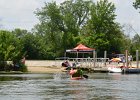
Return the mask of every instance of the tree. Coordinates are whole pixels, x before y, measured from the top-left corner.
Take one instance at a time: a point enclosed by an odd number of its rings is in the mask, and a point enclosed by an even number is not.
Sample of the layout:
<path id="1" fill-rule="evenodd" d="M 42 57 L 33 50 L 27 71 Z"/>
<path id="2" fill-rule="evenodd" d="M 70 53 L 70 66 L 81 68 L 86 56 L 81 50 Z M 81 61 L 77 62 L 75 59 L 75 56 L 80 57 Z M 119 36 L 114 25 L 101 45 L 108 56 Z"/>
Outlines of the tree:
<path id="1" fill-rule="evenodd" d="M 40 24 L 36 25 L 36 27 L 37 33 L 43 36 L 46 36 L 43 38 L 46 38 L 46 42 L 49 47 L 51 47 L 51 52 L 52 50 L 54 54 L 55 53 L 59 52 L 63 53 L 66 49 L 74 47 L 77 43 L 75 41 L 75 37 L 78 37 L 80 33 L 80 28 L 81 30 L 86 21 L 88 17 L 89 11 L 89 6 L 90 2 L 89 1 L 79 0 L 70 0 L 62 3 L 58 6 L 57 4 L 56 6 L 56 2 L 49 3 L 45 3 L 45 5 L 41 10 L 37 10 L 36 13 L 36 14 L 39 18 L 40 22 Z"/>
<path id="2" fill-rule="evenodd" d="M 6 31 L 1 30 L 0 33 L 0 56 L 1 54 L 0 59 L 3 61 L 7 61 L 12 60 L 18 58 L 19 54 L 20 56 L 20 52 L 22 49 L 22 45 L 20 45 L 20 42 L 18 38 L 16 38 L 16 36 L 11 33 L 12 32 Z"/>
<path id="3" fill-rule="evenodd" d="M 14 29 L 12 32 L 17 38 L 22 39 L 25 35 L 30 34 L 32 34 L 26 30 L 22 30 L 18 28 Z"/>
<path id="4" fill-rule="evenodd" d="M 21 52 L 22 56 L 25 56 L 25 58 L 27 54 L 27 50 L 23 48 L 25 48 L 24 42 L 26 41 L 23 41 L 26 36 L 26 35 L 31 34 L 31 33 L 26 30 L 22 30 L 22 29 L 17 28 L 13 30 L 12 33 L 13 34 L 17 37 L 15 38 L 18 38 L 20 42 L 20 44 L 18 44 L 23 46 L 20 52 Z"/>
<path id="5" fill-rule="evenodd" d="M 16 61 L 14 60 L 18 61 L 17 60 L 19 61 L 21 58 L 22 52 L 21 54 L 20 50 L 21 52 L 23 47 L 21 43 L 20 45 L 20 41 L 15 35 L 8 31 L 1 30 L 0 33 L 0 56 L 1 54 L 0 59 L 2 65 L 4 65 L 0 67 L 2 67 L 1 70 L 5 70 L 4 69 L 6 65 L 5 61 Z"/>
<path id="6" fill-rule="evenodd" d="M 140 51 L 140 37 L 137 33 L 132 39 L 132 43 L 131 50 L 132 54 L 135 55 L 137 49 L 138 50 Z"/>
<path id="7" fill-rule="evenodd" d="M 44 41 L 42 37 L 38 35 L 38 36 L 32 33 L 27 31 L 27 30 L 16 29 L 11 32 L 20 40 L 20 41 L 23 46 L 22 51 L 19 52 L 22 52 L 23 56 L 27 57 L 25 58 L 28 59 L 44 59 L 46 57 L 46 53 L 44 49 L 46 47 L 44 43 Z"/>
<path id="8" fill-rule="evenodd" d="M 135 9 L 140 9 L 140 0 L 135 0 L 135 2 L 133 2 L 133 5 Z"/>
<path id="9" fill-rule="evenodd" d="M 85 36 L 83 37 L 87 36 L 89 37 L 85 38 L 89 45 L 97 50 L 99 54 L 103 54 L 103 51 L 106 50 L 110 53 L 112 52 L 119 53 L 121 52 L 122 44 L 123 41 L 122 40 L 124 35 L 119 24 L 116 21 L 115 23 L 116 16 L 115 12 L 115 8 L 114 4 L 113 4 L 107 0 L 101 0 L 96 3 L 96 5 L 94 2 L 91 8 L 91 11 L 90 16 L 91 14 L 91 19 L 88 20 L 87 24 L 84 29 L 83 32 L 83 33 L 87 33 L 83 35 Z"/>
<path id="10" fill-rule="evenodd" d="M 42 37 L 47 46 L 46 49 L 52 57 L 57 57 L 63 54 L 64 54 L 65 50 L 68 49 L 72 48 L 79 43 L 83 43 L 88 46 L 94 48 L 98 51 L 99 54 L 103 53 L 104 50 L 107 50 L 109 54 L 113 52 L 120 53 L 123 51 L 123 46 L 125 46 L 125 43 L 128 43 L 126 38 L 124 34 L 123 33 L 122 28 L 119 23 L 115 22 L 116 17 L 114 4 L 110 2 L 107 1 L 109 0 L 101 0 L 96 3 L 92 2 L 93 1 L 77 0 L 67 0 L 69 1 L 65 1 L 59 5 L 56 4 L 56 2 L 49 3 L 45 3 L 45 5 L 42 9 L 38 9 L 35 13 L 38 17 L 40 21 L 40 23 L 36 25 L 34 29 L 36 35 Z"/>

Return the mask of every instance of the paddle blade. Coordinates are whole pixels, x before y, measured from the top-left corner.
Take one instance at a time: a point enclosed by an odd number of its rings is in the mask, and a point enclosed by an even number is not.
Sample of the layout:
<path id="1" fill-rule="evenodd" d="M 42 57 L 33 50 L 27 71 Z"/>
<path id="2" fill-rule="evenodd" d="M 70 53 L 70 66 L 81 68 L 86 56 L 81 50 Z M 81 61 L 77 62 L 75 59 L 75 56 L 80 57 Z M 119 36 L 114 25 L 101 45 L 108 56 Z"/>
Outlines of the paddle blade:
<path id="1" fill-rule="evenodd" d="M 88 75 L 83 75 L 84 78 L 88 79 Z"/>

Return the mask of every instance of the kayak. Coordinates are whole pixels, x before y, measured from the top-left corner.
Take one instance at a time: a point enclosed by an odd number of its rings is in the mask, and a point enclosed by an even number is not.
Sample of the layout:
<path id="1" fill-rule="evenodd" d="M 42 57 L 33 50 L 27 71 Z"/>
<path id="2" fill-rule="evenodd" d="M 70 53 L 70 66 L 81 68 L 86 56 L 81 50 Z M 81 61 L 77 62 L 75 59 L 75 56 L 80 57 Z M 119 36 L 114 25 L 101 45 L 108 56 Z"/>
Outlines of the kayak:
<path id="1" fill-rule="evenodd" d="M 78 80 L 85 79 L 83 77 L 72 77 L 71 80 Z"/>
<path id="2" fill-rule="evenodd" d="M 123 70 L 119 67 L 108 67 L 108 71 L 111 73 L 121 73 L 122 71 Z"/>

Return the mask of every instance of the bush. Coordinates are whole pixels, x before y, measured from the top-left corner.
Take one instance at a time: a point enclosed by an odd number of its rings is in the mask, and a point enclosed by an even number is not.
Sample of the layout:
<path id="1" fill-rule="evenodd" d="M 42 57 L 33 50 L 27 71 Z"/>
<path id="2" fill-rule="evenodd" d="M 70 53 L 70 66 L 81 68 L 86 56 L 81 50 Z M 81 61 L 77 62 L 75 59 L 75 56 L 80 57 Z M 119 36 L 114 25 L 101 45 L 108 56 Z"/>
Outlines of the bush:
<path id="1" fill-rule="evenodd" d="M 27 71 L 27 66 L 24 64 L 20 62 L 19 65 L 20 68 L 18 69 L 22 72 L 27 72 L 28 70 Z"/>

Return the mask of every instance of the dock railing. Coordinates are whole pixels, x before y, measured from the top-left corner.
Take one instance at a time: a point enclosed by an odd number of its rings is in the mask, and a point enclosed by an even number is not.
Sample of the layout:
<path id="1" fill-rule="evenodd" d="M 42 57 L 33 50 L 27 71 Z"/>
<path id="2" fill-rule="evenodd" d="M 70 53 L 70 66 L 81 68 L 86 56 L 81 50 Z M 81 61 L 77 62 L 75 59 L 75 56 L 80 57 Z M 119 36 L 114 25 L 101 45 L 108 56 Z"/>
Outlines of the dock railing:
<path id="1" fill-rule="evenodd" d="M 79 65 L 81 66 L 79 67 L 86 68 L 92 68 L 90 69 L 95 68 L 101 68 L 106 67 L 107 64 L 109 60 L 109 58 L 68 58 L 63 60 L 58 58 L 56 58 L 55 64 L 57 65 L 55 66 L 60 66 L 62 63 L 63 62 L 66 60 L 68 60 L 70 62 L 71 66 L 75 63 Z"/>

